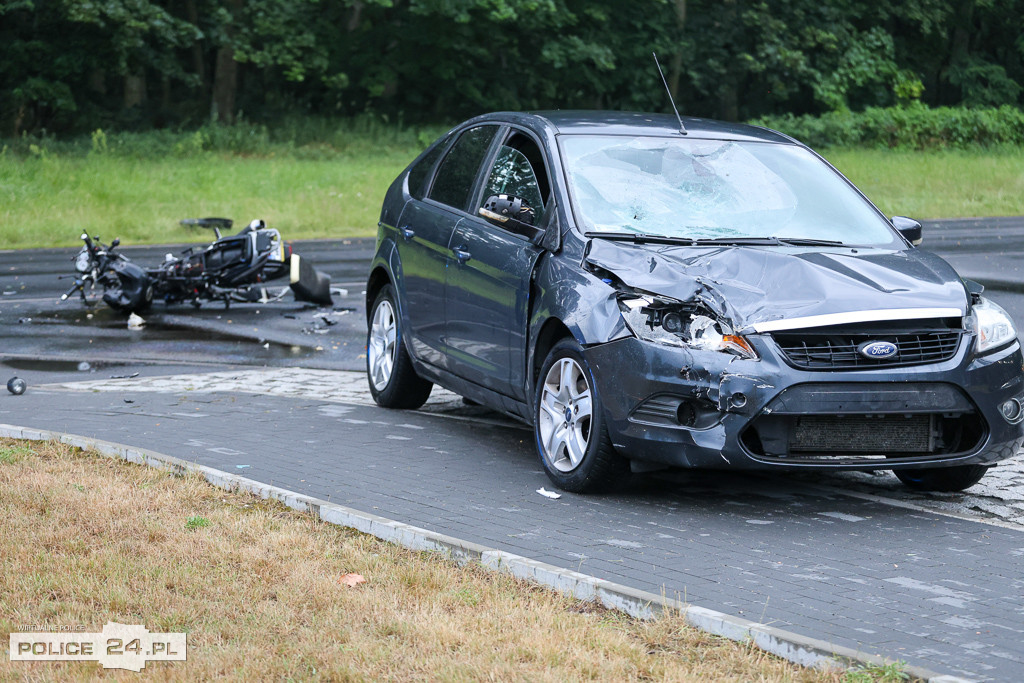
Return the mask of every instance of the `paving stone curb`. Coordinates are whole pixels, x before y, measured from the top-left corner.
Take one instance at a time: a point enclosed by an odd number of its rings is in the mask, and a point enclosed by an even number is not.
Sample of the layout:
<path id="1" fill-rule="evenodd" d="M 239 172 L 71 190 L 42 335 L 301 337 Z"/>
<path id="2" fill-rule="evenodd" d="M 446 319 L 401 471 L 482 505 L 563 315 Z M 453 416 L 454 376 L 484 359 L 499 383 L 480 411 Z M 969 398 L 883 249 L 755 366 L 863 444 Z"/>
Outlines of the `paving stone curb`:
<path id="1" fill-rule="evenodd" d="M 313 514 L 322 521 L 356 530 L 413 550 L 438 552 L 460 563 L 476 562 L 492 570 L 535 582 L 583 600 L 590 600 L 637 618 L 650 619 L 667 610 L 682 613 L 686 622 L 697 629 L 740 642 L 751 642 L 761 649 L 805 667 L 840 669 L 850 665 L 885 665 L 893 660 L 726 614 L 553 565 L 378 516 L 157 452 L 78 435 L 0 424 L 0 437 L 33 441 L 55 441 L 133 463 L 154 467 L 180 475 L 196 473 L 218 488 L 230 491 L 246 491 L 265 499 L 275 499 L 295 510 Z M 904 670 L 912 679 L 934 683 L 969 683 L 969 679 L 935 672 L 909 664 Z"/>

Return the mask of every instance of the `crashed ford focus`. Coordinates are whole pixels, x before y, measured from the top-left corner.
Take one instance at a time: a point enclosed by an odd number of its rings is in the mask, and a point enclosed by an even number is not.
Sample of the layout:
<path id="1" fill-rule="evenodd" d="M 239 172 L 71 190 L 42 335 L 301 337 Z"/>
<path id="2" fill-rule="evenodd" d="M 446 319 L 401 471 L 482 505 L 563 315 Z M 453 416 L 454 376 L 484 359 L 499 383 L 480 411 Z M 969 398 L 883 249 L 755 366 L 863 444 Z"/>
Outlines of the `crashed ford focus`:
<path id="1" fill-rule="evenodd" d="M 959 491 L 976 483 L 991 465 L 1018 453 L 1024 432 L 1024 374 L 1016 330 L 1008 315 L 938 257 L 920 249 L 921 225 L 904 217 L 887 218 L 838 172 L 807 147 L 775 131 L 747 126 L 653 115 L 603 112 L 496 113 L 468 120 L 439 139 L 398 176 L 385 196 L 367 289 L 367 370 L 371 392 L 379 406 L 412 409 L 424 404 L 434 383 L 533 425 L 540 459 L 552 482 L 565 490 L 585 492 L 611 488 L 629 473 L 673 467 L 772 469 L 892 470 L 908 487 L 926 490 Z"/>

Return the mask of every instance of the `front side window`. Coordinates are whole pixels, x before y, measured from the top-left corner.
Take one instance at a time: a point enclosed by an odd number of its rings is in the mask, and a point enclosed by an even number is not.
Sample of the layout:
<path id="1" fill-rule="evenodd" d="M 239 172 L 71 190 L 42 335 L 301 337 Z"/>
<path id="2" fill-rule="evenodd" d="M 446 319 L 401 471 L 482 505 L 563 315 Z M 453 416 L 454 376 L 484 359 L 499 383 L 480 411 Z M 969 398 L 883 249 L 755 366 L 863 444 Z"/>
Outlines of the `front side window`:
<path id="1" fill-rule="evenodd" d="M 483 159 L 497 131 L 497 126 L 487 125 L 470 129 L 462 134 L 442 161 L 439 167 L 429 194 L 431 199 L 460 210 L 465 210 L 469 202 L 470 195 Z"/>
<path id="2" fill-rule="evenodd" d="M 562 137 L 561 142 L 574 202 L 574 210 L 583 230 L 633 233 L 699 239 L 761 237 L 820 239 L 859 245 L 891 246 L 902 245 L 884 219 L 840 176 L 806 149 L 790 144 L 671 138 L 579 135 Z"/>
<path id="3" fill-rule="evenodd" d="M 529 138 L 522 134 L 514 134 L 500 147 L 494 164 L 489 175 L 481 200 L 485 202 L 491 196 L 504 194 L 521 198 L 524 205 L 529 207 L 534 213 L 534 224 L 541 224 L 549 193 L 549 185 L 542 155 L 537 145 Z"/>

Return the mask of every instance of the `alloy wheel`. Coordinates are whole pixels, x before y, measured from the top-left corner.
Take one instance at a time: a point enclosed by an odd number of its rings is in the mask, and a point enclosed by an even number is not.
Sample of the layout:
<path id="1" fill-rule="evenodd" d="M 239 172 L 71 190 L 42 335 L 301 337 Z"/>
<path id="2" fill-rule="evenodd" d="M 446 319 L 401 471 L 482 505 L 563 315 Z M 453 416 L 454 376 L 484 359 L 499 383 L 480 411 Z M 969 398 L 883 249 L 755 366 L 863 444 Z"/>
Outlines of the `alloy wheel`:
<path id="1" fill-rule="evenodd" d="M 394 309 L 390 301 L 385 299 L 380 302 L 374 314 L 370 329 L 367 349 L 371 381 L 376 391 L 383 391 L 387 386 L 391 378 L 394 368 L 396 350 L 397 328 Z"/>
<path id="2" fill-rule="evenodd" d="M 573 358 L 563 357 L 551 366 L 544 380 L 538 416 L 538 425 L 541 444 L 545 455 L 552 467 L 562 472 L 571 472 L 579 466 L 587 451 L 591 432 L 592 414 L 592 399 L 591 390 L 585 371 Z"/>

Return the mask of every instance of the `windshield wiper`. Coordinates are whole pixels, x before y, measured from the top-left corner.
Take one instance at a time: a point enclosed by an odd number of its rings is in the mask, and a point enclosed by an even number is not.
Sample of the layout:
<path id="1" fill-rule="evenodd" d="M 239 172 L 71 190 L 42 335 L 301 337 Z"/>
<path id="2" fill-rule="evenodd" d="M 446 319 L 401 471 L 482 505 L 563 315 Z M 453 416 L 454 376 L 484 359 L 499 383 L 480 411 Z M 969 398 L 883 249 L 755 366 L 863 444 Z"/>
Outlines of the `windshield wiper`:
<path id="1" fill-rule="evenodd" d="M 781 243 L 788 245 L 799 246 L 848 246 L 842 241 L 811 238 L 781 237 L 776 239 Z"/>
<path id="2" fill-rule="evenodd" d="M 736 236 L 734 237 L 704 238 L 699 238 L 692 240 L 693 244 L 698 245 L 724 245 L 755 246 L 780 246 L 785 243 L 776 237 L 748 237 Z"/>
<path id="3" fill-rule="evenodd" d="M 655 235 L 651 235 L 643 233 L 603 232 L 599 231 L 589 231 L 584 233 L 585 237 L 590 238 L 597 238 L 615 241 L 622 241 L 631 242 L 637 244 L 648 244 L 692 245 L 697 241 L 692 238 Z"/>

